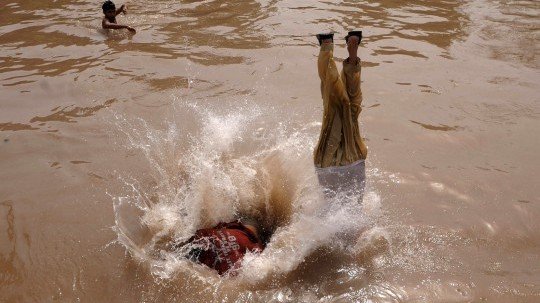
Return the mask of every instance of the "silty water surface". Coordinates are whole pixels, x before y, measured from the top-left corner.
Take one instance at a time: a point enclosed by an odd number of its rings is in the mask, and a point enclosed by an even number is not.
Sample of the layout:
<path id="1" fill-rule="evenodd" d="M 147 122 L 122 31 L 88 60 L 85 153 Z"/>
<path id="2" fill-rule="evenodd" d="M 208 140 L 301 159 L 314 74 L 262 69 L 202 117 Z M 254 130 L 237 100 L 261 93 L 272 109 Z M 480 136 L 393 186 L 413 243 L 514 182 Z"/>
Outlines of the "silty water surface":
<path id="1" fill-rule="evenodd" d="M 537 302 L 540 298 L 540 248 L 538 182 L 540 144 L 536 132 L 539 126 L 538 55 L 539 4 L 534 1 L 384 1 L 368 2 L 346 1 L 130 1 L 128 15 L 117 18 L 139 30 L 135 36 L 101 31 L 98 1 L 6 1 L 0 13 L 0 171 L 0 299 L 9 302 L 197 302 Z M 363 29 L 365 37 L 362 47 L 364 108 L 360 119 L 370 152 L 367 163 L 368 183 L 363 208 L 355 208 L 346 198 L 324 205 L 314 182 L 311 153 L 319 132 L 322 109 L 315 63 L 318 49 L 312 34 L 331 29 L 342 35 L 354 28 Z M 240 277 L 225 279 L 159 250 L 159 239 L 172 235 L 183 238 L 201 226 L 232 218 L 238 212 L 262 213 L 277 228 L 269 247 L 260 257 L 249 256 Z M 336 40 L 336 57 L 346 57 L 343 40 Z"/>

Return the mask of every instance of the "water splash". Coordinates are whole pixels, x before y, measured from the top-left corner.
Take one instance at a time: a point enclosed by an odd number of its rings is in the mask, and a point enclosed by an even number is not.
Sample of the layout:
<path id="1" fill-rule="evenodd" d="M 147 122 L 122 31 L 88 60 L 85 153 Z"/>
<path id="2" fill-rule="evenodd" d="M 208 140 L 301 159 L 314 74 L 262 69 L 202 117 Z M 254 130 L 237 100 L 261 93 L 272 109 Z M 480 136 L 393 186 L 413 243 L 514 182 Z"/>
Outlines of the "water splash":
<path id="1" fill-rule="evenodd" d="M 249 254 L 244 258 L 242 268 L 235 281 L 254 282 L 285 274 L 297 268 L 309 254 L 321 246 L 334 244 L 348 231 L 357 231 L 366 226 L 368 217 L 364 215 L 357 195 L 338 195 L 331 201 L 326 201 L 319 187 L 312 162 L 312 152 L 318 124 L 310 124 L 298 129 L 287 129 L 287 124 L 269 127 L 258 120 L 263 112 L 260 108 L 245 106 L 240 110 L 221 113 L 193 104 L 179 109 L 190 112 L 199 125 L 200 132 L 190 134 L 181 131 L 182 127 L 175 121 L 169 121 L 163 131 L 150 127 L 146 121 L 117 115 L 116 124 L 127 140 L 127 148 L 141 150 L 151 169 L 150 174 L 155 184 L 149 186 L 134 178 L 120 175 L 125 184 L 125 192 L 114 199 L 117 239 L 138 260 L 148 265 L 153 274 L 161 279 L 168 279 L 180 274 L 215 283 L 219 277 L 210 270 L 187 261 L 179 251 L 168 249 L 167 243 L 180 243 L 189 239 L 197 229 L 209 227 L 221 222 L 234 220 L 241 213 L 259 218 L 266 230 L 272 231 L 272 236 L 265 250 L 259 255 Z M 380 200 L 372 194 L 367 196 L 367 209 L 375 210 Z"/>

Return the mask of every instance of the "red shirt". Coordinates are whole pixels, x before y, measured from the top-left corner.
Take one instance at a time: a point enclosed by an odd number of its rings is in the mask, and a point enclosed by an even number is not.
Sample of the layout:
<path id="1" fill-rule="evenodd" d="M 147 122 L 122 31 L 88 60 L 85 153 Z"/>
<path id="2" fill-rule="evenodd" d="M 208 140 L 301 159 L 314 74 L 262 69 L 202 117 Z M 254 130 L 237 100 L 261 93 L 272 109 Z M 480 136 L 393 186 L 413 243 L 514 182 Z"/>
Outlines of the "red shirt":
<path id="1" fill-rule="evenodd" d="M 198 230 L 190 240 L 191 244 L 193 248 L 190 254 L 191 258 L 216 270 L 221 275 L 232 269 L 234 275 L 234 270 L 238 269 L 244 256 L 248 252 L 261 252 L 264 248 L 263 244 L 256 235 L 238 221 L 227 223 L 219 223 L 215 228 L 202 229 Z"/>

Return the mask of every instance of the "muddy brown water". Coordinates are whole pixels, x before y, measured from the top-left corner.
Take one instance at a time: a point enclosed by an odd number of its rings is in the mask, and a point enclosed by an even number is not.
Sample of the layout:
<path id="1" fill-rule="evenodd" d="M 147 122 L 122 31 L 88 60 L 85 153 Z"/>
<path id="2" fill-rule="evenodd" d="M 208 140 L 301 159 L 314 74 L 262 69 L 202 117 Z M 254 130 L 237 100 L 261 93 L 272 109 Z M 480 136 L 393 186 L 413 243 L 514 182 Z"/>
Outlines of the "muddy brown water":
<path id="1" fill-rule="evenodd" d="M 540 5 L 538 1 L 290 1 L 284 0 L 262 1 L 130 1 L 128 14 L 117 19 L 138 29 L 136 35 L 100 30 L 100 1 L 39 1 L 5 0 L 0 15 L 0 302 L 540 302 L 540 92 L 539 51 Z M 346 57 L 342 36 L 350 29 L 363 29 L 365 37 L 360 50 L 363 67 L 361 127 L 369 149 L 367 165 L 366 223 L 343 243 L 331 236 L 331 226 L 293 224 L 305 216 L 311 197 L 302 184 L 312 179 L 311 153 L 319 132 L 322 108 L 316 69 L 317 44 L 312 34 L 329 30 L 337 32 L 335 57 Z M 139 214 L 118 209 L 118 202 L 135 200 L 147 196 L 152 209 L 142 209 L 149 237 L 165 232 L 190 232 L 199 225 L 230 218 L 237 209 L 255 209 L 251 201 L 271 201 L 278 236 L 263 262 L 255 260 L 244 279 L 218 278 L 213 273 L 173 259 L 157 270 L 149 254 L 125 243 L 118 224 L 138 224 Z M 359 218 L 338 213 L 330 225 Z"/>

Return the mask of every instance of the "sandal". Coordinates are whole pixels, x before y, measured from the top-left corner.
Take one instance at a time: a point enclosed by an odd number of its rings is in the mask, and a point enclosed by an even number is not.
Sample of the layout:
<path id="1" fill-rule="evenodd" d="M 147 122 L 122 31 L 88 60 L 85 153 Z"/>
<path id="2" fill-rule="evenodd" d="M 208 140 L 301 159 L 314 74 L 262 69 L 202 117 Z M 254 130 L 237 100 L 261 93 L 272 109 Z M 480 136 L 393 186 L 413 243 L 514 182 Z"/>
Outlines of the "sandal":
<path id="1" fill-rule="evenodd" d="M 322 34 L 317 34 L 316 36 L 319 42 L 319 45 L 322 45 L 322 41 L 328 39 L 332 39 L 332 43 L 333 41 L 333 39 L 334 33 L 320 33 Z"/>
<path id="2" fill-rule="evenodd" d="M 361 42 L 362 38 L 362 31 L 349 31 L 347 36 L 345 37 L 345 41 L 348 42 L 348 38 L 352 36 L 357 36 L 359 39 L 359 43 Z"/>

